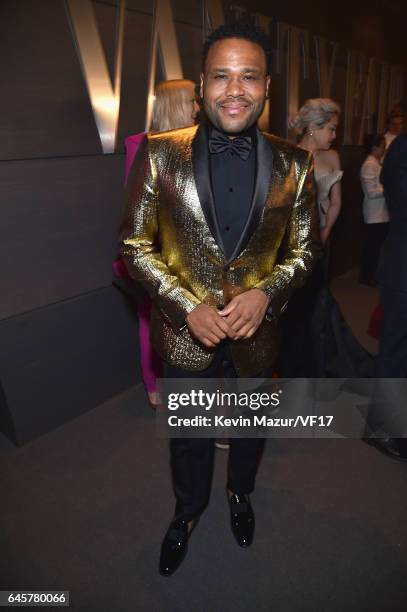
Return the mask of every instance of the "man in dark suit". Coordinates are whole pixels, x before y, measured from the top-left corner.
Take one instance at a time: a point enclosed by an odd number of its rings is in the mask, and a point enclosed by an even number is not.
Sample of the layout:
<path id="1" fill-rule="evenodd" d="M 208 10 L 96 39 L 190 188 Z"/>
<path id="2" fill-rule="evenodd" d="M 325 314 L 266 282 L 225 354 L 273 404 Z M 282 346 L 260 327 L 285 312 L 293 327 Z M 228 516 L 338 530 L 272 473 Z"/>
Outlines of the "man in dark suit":
<path id="1" fill-rule="evenodd" d="M 389 232 L 383 247 L 377 275 L 381 291 L 381 301 L 384 312 L 384 318 L 377 361 L 377 378 L 405 378 L 407 374 L 407 134 L 402 134 L 392 142 L 388 150 L 384 161 L 381 179 L 384 187 L 384 193 L 390 216 Z M 407 442 L 406 438 L 396 438 L 385 441 L 381 446 L 387 446 L 388 453 L 398 458 L 407 458 Z M 400 435 L 402 435 L 403 419 L 396 418 L 401 415 L 392 414 L 391 418 L 396 420 L 399 424 Z M 382 429 L 386 430 L 386 419 L 381 423 Z M 381 414 L 382 420 L 389 417 L 385 414 Z"/>
<path id="2" fill-rule="evenodd" d="M 182 378 L 215 377 L 220 366 L 228 377 L 269 376 L 278 352 L 277 320 L 294 288 L 302 285 L 320 251 L 318 212 L 315 203 L 312 155 L 281 139 L 259 131 L 255 124 L 262 111 L 270 84 L 268 65 L 269 41 L 262 31 L 246 24 L 228 24 L 213 32 L 204 48 L 201 93 L 207 120 L 199 126 L 147 136 L 136 157 L 127 187 L 127 209 L 122 230 L 122 250 L 131 276 L 142 283 L 151 295 L 153 306 L 151 328 L 153 344 L 165 363 L 165 376 Z M 170 442 L 172 474 L 176 498 L 175 514 L 161 548 L 160 571 L 162 575 L 172 575 L 185 556 L 189 536 L 208 502 L 215 445 L 211 439 L 172 438 Z M 230 442 L 227 486 L 233 534 L 240 546 L 250 546 L 253 537 L 254 515 L 249 496 L 254 487 L 262 440 L 234 438 Z"/>

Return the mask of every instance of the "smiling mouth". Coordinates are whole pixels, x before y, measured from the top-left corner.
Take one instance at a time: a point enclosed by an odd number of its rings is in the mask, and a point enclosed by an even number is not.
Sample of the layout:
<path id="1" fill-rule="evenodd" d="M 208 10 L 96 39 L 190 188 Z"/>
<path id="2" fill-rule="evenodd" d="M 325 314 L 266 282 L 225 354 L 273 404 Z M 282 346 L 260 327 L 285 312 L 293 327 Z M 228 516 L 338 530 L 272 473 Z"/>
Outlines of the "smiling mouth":
<path id="1" fill-rule="evenodd" d="M 222 104 L 219 106 L 220 110 L 226 113 L 231 115 L 235 114 L 239 114 L 247 110 L 249 106 L 248 104 L 243 104 L 239 103 L 241 104 Z"/>

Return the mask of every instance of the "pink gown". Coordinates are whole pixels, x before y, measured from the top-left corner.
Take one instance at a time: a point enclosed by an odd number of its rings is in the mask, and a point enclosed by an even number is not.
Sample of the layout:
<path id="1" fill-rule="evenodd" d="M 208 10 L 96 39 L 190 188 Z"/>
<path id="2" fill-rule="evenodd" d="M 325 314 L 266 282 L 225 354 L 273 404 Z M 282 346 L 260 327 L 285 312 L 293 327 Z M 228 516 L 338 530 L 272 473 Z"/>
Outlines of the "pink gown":
<path id="1" fill-rule="evenodd" d="M 157 392 L 157 384 L 156 379 L 162 376 L 162 363 L 160 358 L 152 346 L 150 339 L 150 320 L 152 303 L 146 292 L 138 308 L 139 328 L 140 360 L 141 370 L 144 384 L 147 392 Z M 126 182 L 137 151 L 144 137 L 144 133 L 140 133 L 126 138 L 125 143 L 126 152 L 125 169 L 125 182 Z M 120 257 L 113 264 L 113 272 L 115 276 L 125 278 L 129 276 L 125 265 Z"/>

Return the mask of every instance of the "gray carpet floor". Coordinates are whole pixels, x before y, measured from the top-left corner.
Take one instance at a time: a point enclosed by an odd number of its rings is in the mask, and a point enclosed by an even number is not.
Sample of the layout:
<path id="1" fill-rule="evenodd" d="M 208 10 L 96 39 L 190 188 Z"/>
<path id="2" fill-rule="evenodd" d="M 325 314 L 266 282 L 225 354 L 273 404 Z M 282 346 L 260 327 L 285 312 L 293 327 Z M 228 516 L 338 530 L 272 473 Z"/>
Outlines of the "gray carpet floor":
<path id="1" fill-rule="evenodd" d="M 225 491 L 227 451 L 217 450 L 211 501 L 191 539 L 187 558 L 174 576 L 164 579 L 157 572 L 160 543 L 172 514 L 174 504 L 169 473 L 167 442 L 155 436 L 155 419 L 140 386 L 119 396 L 18 450 L 4 438 L 0 438 L 0 589 L 70 590 L 71 609 L 87 611 L 239 612 L 254 608 L 260 611 L 403 611 L 407 609 L 407 464 L 392 461 L 361 441 L 335 439 L 269 440 L 259 470 L 256 490 L 252 497 L 257 522 L 254 545 L 248 550 L 238 548 L 231 533 Z"/>
<path id="2" fill-rule="evenodd" d="M 217 451 L 211 502 L 192 538 L 186 561 L 172 578 L 159 577 L 157 568 L 160 543 L 173 509 L 167 443 L 155 436 L 155 418 L 144 401 L 142 389 L 133 389 L 19 450 L 3 441 L 0 452 L 1 520 L 1 589 L 70 589 L 72 608 L 76 610 L 238 611 L 247 609 L 292 611 L 405 610 L 407 567 L 407 465 L 391 461 L 360 441 L 335 439 L 315 440 L 269 440 L 258 475 L 257 490 L 252 497 L 257 519 L 255 542 L 250 550 L 239 549 L 231 535 L 224 487 L 227 452 Z"/>

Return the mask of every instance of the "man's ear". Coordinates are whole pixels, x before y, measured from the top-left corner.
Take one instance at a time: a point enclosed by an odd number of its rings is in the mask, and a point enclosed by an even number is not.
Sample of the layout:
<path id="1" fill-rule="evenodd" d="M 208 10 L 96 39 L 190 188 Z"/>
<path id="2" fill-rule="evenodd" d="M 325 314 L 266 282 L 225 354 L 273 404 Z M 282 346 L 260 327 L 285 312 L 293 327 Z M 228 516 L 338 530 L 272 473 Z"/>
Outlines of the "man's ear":
<path id="1" fill-rule="evenodd" d="M 200 75 L 200 97 L 203 98 L 204 82 L 204 75 L 202 72 Z"/>
<path id="2" fill-rule="evenodd" d="M 270 97 L 271 78 L 271 76 L 268 75 L 266 78 L 266 98 L 269 99 Z"/>

